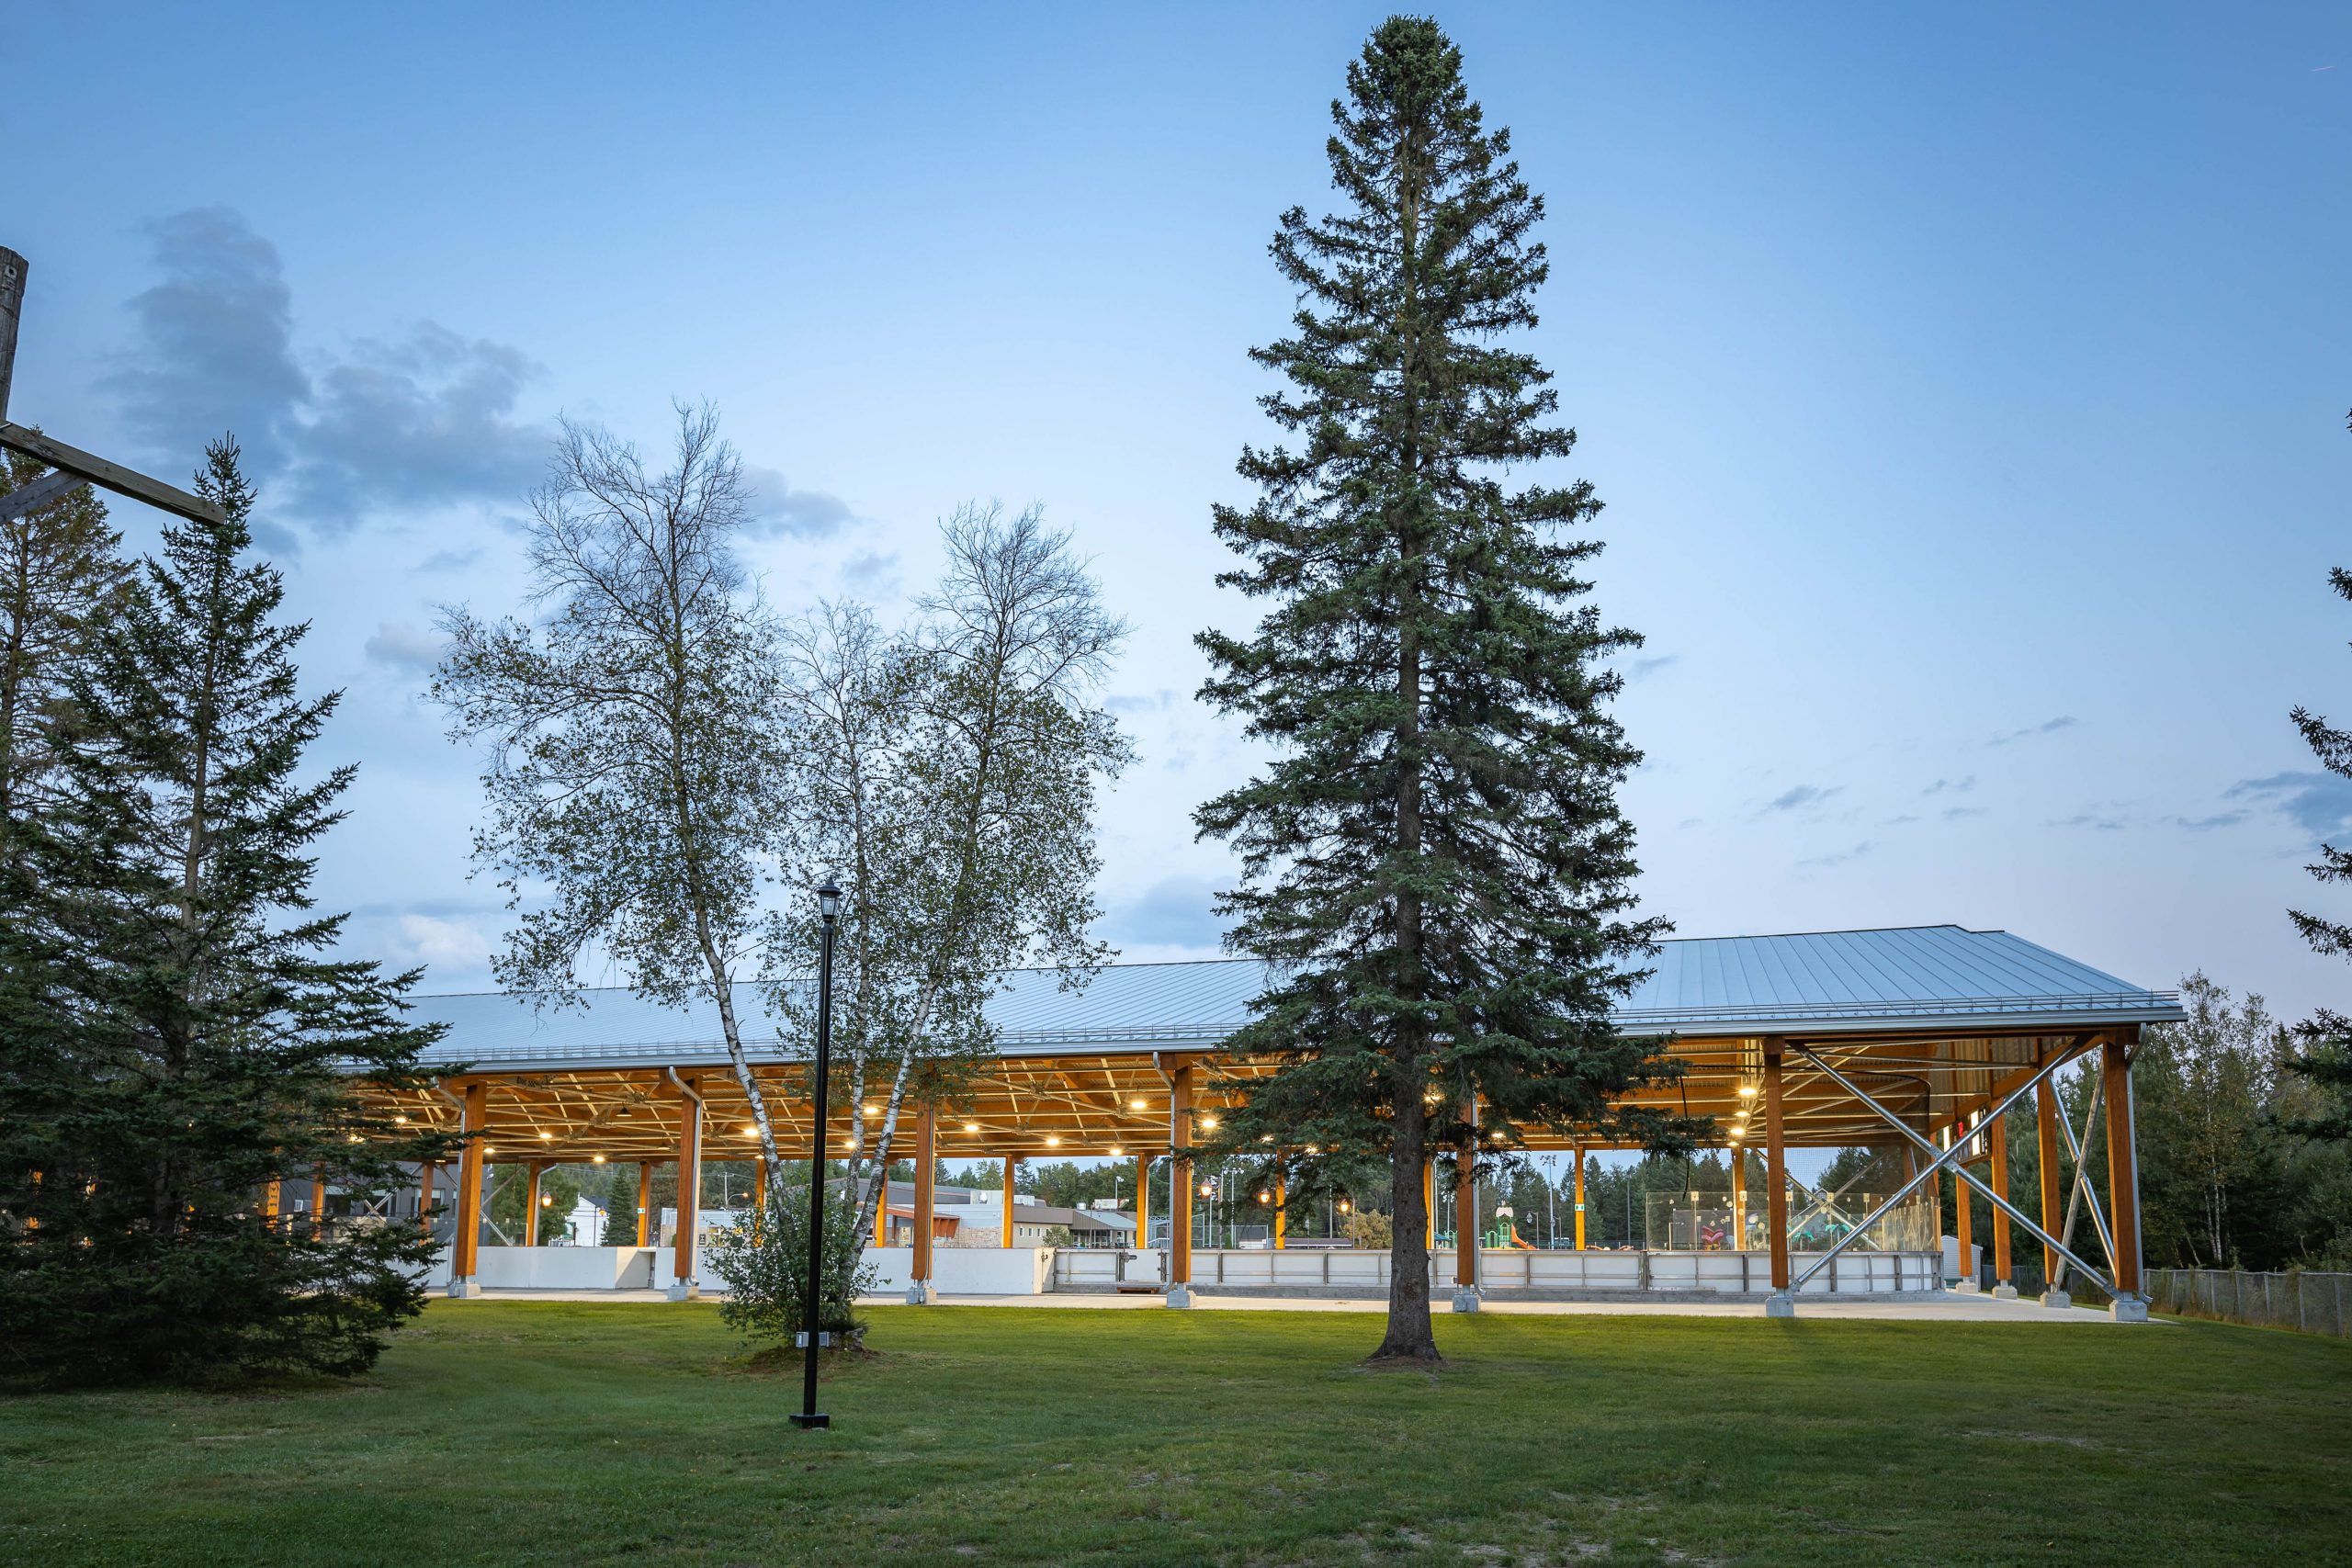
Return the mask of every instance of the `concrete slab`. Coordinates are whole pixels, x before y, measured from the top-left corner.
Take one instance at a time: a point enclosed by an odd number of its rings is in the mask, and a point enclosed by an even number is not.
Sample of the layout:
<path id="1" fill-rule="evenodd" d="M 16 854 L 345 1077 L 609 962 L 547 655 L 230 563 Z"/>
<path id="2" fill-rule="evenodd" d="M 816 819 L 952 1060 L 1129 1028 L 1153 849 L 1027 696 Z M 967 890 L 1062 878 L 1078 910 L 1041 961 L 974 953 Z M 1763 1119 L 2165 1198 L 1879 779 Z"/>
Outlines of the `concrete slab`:
<path id="1" fill-rule="evenodd" d="M 1797 1319 L 2113 1325 L 2107 1311 L 2088 1307 L 2046 1308 L 2034 1300 L 1999 1301 L 1987 1295 L 1951 1293 L 1931 1300 L 1802 1299 Z M 1514 1301 L 1489 1296 L 1481 1303 L 1481 1313 L 1503 1315 L 1643 1316 L 1655 1315 L 1763 1319 L 1767 1314 L 1762 1302 Z M 933 1303 L 940 1307 L 983 1306 L 1056 1310 L 1169 1310 L 1159 1296 L 1059 1292 L 1039 1295 L 939 1294 Z M 1385 1312 L 1385 1303 L 1371 1300 L 1225 1296 L 1194 1292 L 1193 1310 L 1376 1314 Z M 506 1289 L 489 1291 L 468 1300 L 665 1303 L 665 1293 L 657 1290 L 570 1291 Z M 903 1305 L 898 1295 L 863 1297 L 861 1305 L 876 1307 Z M 705 1292 L 706 1302 L 719 1299 L 716 1293 Z"/>

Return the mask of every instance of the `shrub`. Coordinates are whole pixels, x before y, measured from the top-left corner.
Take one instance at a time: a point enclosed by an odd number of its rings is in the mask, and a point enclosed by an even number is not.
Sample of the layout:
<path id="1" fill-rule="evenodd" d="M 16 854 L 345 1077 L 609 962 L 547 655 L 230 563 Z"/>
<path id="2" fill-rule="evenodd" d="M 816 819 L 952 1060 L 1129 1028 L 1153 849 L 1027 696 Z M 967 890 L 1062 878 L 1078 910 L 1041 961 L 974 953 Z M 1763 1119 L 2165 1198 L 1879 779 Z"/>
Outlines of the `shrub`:
<path id="1" fill-rule="evenodd" d="M 707 1261 L 729 1292 L 720 1310 L 722 1321 L 748 1338 L 789 1346 L 802 1330 L 808 1281 L 808 1189 L 781 1186 L 770 1193 L 763 1211 L 712 1234 L 707 1245 Z M 854 1203 L 843 1195 L 831 1195 L 827 1201 L 818 1326 L 821 1332 L 845 1333 L 863 1326 L 853 1315 L 857 1296 L 878 1288 L 878 1274 L 865 1262 Z"/>

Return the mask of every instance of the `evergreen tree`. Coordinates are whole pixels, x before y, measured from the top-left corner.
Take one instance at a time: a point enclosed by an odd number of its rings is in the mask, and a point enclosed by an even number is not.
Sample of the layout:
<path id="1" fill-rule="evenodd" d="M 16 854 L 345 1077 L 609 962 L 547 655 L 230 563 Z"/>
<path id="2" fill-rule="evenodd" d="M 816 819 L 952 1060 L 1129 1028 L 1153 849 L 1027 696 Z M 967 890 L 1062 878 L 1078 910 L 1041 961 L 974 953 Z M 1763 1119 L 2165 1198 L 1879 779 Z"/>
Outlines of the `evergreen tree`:
<path id="1" fill-rule="evenodd" d="M 1632 914 L 1633 832 L 1617 809 L 1614 788 L 1638 759 L 1606 707 L 1622 682 L 1607 662 L 1641 641 L 1601 622 L 1581 575 L 1600 546 L 1564 536 L 1600 505 L 1584 482 L 1505 489 L 1503 472 L 1569 453 L 1544 368 L 1508 340 L 1536 322 L 1532 299 L 1548 266 L 1531 233 L 1544 208 L 1463 85 L 1458 51 L 1432 21 L 1398 17 L 1381 25 L 1350 69 L 1327 152 L 1343 210 L 1316 222 L 1295 207 L 1283 215 L 1271 254 L 1302 299 L 1289 336 L 1252 354 L 1291 383 L 1261 404 L 1301 445 L 1245 451 L 1238 469 L 1262 491 L 1251 508 L 1218 508 L 1215 530 L 1248 564 L 1218 580 L 1272 604 L 1251 638 L 1200 635 L 1216 671 L 1201 694 L 1277 750 L 1263 773 L 1198 809 L 1197 826 L 1238 848 L 1246 881 L 1221 900 L 1238 946 L 1269 960 L 1274 978 L 1231 1048 L 1281 1063 L 1217 1134 L 1219 1147 L 1253 1151 L 1275 1137 L 1294 1191 L 1314 1192 L 1329 1156 L 1389 1157 L 1395 1222 L 1390 1314 L 1379 1357 L 1432 1360 L 1420 1164 L 1442 1149 L 1507 1152 L 1492 1134 L 1510 1123 L 1605 1129 L 1627 1142 L 1671 1138 L 1679 1125 L 1619 1110 L 1613 1095 L 1671 1073 L 1658 1041 L 1620 1035 L 1610 1017 L 1665 925 Z"/>
<path id="2" fill-rule="evenodd" d="M 11 914 L 0 929 L 0 1218 L 11 1244 L 10 1268 L 0 1275 L 0 1367 L 18 1376 L 90 1382 L 289 1368 L 348 1375 L 372 1365 L 388 1330 L 420 1308 L 428 1243 L 413 1225 L 335 1224 L 315 1211 L 271 1215 L 272 1194 L 319 1179 L 349 1202 L 408 1183 L 396 1161 L 448 1157 L 450 1142 L 391 1123 L 352 1099 L 346 1067 L 391 1083 L 414 1082 L 414 1056 L 434 1032 L 401 1021 L 413 974 L 385 976 L 375 964 L 324 959 L 343 919 L 311 913 L 310 849 L 336 821 L 348 766 L 306 782 L 301 760 L 337 701 L 300 697 L 292 652 L 306 628 L 272 622 L 283 592 L 273 568 L 243 561 L 254 497 L 226 441 L 212 447 L 197 486 L 227 520 L 175 525 L 67 677 L 73 721 L 52 737 L 54 806 L 12 828 L 23 852 L 7 864 Z"/>
<path id="3" fill-rule="evenodd" d="M 2310 1137 L 2341 1140 L 2352 1139 L 2352 1020 L 2332 1010 L 2321 1009 L 2296 1031 L 2305 1048 L 2290 1065 L 2325 1094 L 2325 1104 L 2318 1112 L 2291 1122 L 2290 1130 Z M 2290 716 L 2324 767 L 2341 777 L 2352 780 L 2352 732 L 2333 727 L 2324 717 L 2300 706 Z M 2352 958 L 2352 925 L 2300 911 L 2290 911 L 2290 918 L 2313 951 L 2324 955 Z M 2321 883 L 2352 883 L 2352 851 L 2323 844 L 2320 861 L 2308 868 Z M 2330 584 L 2338 595 L 2352 602 L 2352 571 L 2338 567 L 2330 572 Z"/>

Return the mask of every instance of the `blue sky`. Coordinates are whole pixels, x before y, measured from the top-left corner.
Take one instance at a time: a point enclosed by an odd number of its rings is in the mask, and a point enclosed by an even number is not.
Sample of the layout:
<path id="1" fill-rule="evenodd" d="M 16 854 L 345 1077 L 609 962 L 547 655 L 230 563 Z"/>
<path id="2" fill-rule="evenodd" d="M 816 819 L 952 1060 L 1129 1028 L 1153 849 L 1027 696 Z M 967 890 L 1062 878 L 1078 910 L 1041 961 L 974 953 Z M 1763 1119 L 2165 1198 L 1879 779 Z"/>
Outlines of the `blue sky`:
<path id="1" fill-rule="evenodd" d="M 6 42 L 6 243 L 34 267 L 11 416 L 173 475 L 224 424 L 253 452 L 296 610 L 314 619 L 305 675 L 350 694 L 324 749 L 363 771 L 320 878 L 365 951 L 432 964 L 430 989 L 480 987 L 501 925 L 493 897 L 464 875 L 475 770 L 417 697 L 438 602 L 506 609 L 518 585 L 515 522 L 559 410 L 656 439 L 672 397 L 714 399 L 768 497 L 752 558 L 783 604 L 853 592 L 893 608 L 933 572 L 933 522 L 967 497 L 1042 502 L 1076 533 L 1136 635 L 1114 688 L 1146 761 L 1105 806 L 1107 932 L 1136 958 L 1206 953 L 1222 851 L 1191 841 L 1190 807 L 1249 770 L 1250 750 L 1197 704 L 1196 628 L 1247 620 L 1216 588 L 1210 502 L 1245 498 L 1232 461 L 1263 429 L 1245 348 L 1279 332 L 1291 301 L 1264 256 L 1280 209 L 1326 202 L 1325 107 L 1380 6 L 805 8 L 107 6 L 17 0 Z M 2352 791 L 2318 774 L 2286 720 L 2298 701 L 2352 719 L 2352 611 L 2325 592 L 2324 570 L 2351 562 L 2352 14 L 2340 7 L 1442 7 L 1473 86 L 1549 201 L 1553 275 L 1535 336 L 1603 499 L 1600 604 L 1649 637 L 1622 709 L 1648 761 L 1628 786 L 1649 907 L 1691 935 L 1942 921 L 2006 928 L 2150 986 L 2200 967 L 2291 1015 L 2352 992 L 2345 969 L 2301 952 L 2282 909 L 2329 904 L 2300 869 L 2323 835 L 2352 840 Z"/>

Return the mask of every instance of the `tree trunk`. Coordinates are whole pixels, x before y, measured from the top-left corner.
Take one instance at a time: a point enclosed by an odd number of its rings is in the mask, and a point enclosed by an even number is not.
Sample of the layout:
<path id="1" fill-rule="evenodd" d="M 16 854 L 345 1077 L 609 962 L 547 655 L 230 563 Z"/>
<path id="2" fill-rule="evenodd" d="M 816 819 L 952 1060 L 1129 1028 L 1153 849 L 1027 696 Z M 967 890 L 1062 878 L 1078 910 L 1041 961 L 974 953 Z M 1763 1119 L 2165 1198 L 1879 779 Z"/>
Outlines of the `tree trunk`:
<path id="1" fill-rule="evenodd" d="M 1429 1222 L 1421 1169 L 1426 1157 L 1426 1106 L 1419 1089 L 1408 1082 L 1396 1091 L 1392 1153 L 1392 1208 L 1391 1274 L 1386 1332 L 1372 1360 L 1434 1363 L 1442 1359 L 1434 1343 L 1430 1308 Z"/>

